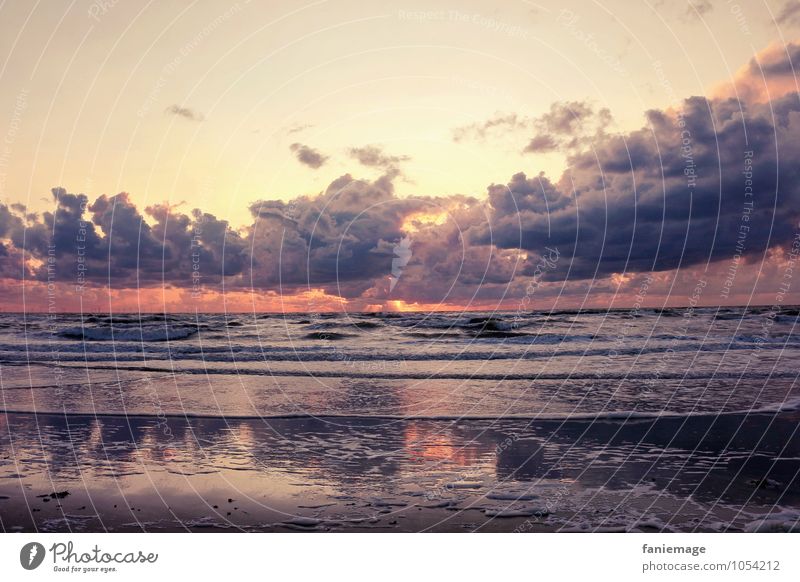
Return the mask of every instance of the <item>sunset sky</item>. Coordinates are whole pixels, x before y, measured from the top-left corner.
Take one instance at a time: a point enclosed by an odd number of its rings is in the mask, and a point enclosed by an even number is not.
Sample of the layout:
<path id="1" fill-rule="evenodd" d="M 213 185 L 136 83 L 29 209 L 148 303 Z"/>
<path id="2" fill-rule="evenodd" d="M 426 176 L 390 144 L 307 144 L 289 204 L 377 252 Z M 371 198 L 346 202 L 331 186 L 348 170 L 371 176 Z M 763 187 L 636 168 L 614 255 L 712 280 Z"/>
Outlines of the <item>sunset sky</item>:
<path id="1" fill-rule="evenodd" d="M 364 310 L 595 307 L 652 305 L 775 303 L 798 297 L 790 282 L 800 226 L 800 100 L 794 71 L 800 57 L 800 0 L 653 2 L 443 2 L 185 2 L 81 1 L 0 3 L 0 310 Z"/>

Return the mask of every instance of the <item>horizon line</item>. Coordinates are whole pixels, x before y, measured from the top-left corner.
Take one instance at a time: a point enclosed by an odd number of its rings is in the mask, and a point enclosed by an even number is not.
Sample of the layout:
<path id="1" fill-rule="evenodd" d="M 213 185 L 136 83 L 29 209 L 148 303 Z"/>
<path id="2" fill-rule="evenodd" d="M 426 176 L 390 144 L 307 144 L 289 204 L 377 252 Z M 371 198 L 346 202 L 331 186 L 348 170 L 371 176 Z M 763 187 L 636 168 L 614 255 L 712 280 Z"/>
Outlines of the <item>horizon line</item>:
<path id="1" fill-rule="evenodd" d="M 203 311 L 199 310 L 191 311 L 154 311 L 150 310 L 134 311 L 125 310 L 113 311 L 52 311 L 40 310 L 18 311 L 5 311 L 0 308 L 0 314 L 19 315 L 35 314 L 52 315 L 77 315 L 116 314 L 124 315 L 137 314 L 166 314 L 181 315 L 204 314 L 233 314 L 237 315 L 248 314 L 275 315 L 320 313 L 345 314 L 409 314 L 432 313 L 483 313 L 487 312 L 512 313 L 602 312 L 648 310 L 658 310 L 698 308 L 721 309 L 762 308 L 800 309 L 800 303 L 783 305 L 771 304 L 754 304 L 720 305 L 720 304 L 657 306 L 623 307 L 613 307 L 559 308 L 526 310 L 512 309 L 447 309 L 392 311 L 380 311 L 376 310 L 366 311 L 331 310 L 303 311 L 259 311 L 253 310 Z"/>

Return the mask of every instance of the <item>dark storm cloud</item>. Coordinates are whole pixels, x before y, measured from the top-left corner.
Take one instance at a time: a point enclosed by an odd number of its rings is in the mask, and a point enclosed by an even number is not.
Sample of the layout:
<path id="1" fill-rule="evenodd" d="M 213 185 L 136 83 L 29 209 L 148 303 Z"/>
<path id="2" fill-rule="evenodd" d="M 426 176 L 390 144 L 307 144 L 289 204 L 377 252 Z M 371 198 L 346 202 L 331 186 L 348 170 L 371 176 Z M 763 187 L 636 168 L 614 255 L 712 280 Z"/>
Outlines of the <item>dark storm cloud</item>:
<path id="1" fill-rule="evenodd" d="M 48 279 L 45 263 L 52 257 L 57 281 L 74 281 L 78 262 L 85 262 L 87 280 L 116 288 L 171 286 L 189 289 L 196 264 L 204 285 L 224 283 L 226 289 L 292 292 L 313 288 L 367 303 L 395 299 L 428 302 L 525 296 L 526 282 L 536 271 L 537 261 L 557 250 L 559 261 L 540 275 L 544 280 L 591 280 L 617 273 L 644 273 L 730 260 L 737 255 L 756 261 L 767 249 L 789 246 L 800 221 L 800 120 L 800 96 L 793 92 L 770 101 L 691 97 L 674 110 L 646 111 L 644 127 L 627 133 L 609 134 L 610 115 L 583 102 L 555 103 L 544 115 L 525 121 L 535 137 L 551 139 L 567 156 L 567 170 L 559 177 L 519 172 L 502 182 L 489 185 L 484 199 L 459 195 L 403 197 L 394 192 L 400 158 L 371 145 L 351 152 L 362 164 L 385 170 L 376 180 L 360 180 L 346 173 L 317 194 L 297 197 L 269 196 L 250 205 L 251 222 L 237 229 L 199 208 L 187 213 L 165 204 L 138 209 L 126 193 L 94 199 L 59 188 L 52 190 L 53 210 L 38 215 L 19 205 L 0 205 L 0 277 Z M 783 52 L 771 50 L 761 61 L 769 75 L 783 75 L 798 49 L 791 43 Z M 401 277 L 390 280 L 400 244 L 406 254 Z"/>
<path id="2" fill-rule="evenodd" d="M 508 296 L 523 296 L 525 283 L 520 276 L 531 267 L 531 262 L 523 257 L 514 249 L 500 249 L 490 244 L 471 244 L 465 236 L 474 225 L 489 224 L 490 210 L 485 204 L 469 197 L 453 197 L 448 201 L 451 207 L 458 206 L 449 213 L 448 220 L 439 226 L 423 229 L 410 235 L 411 256 L 394 288 L 377 285 L 369 291 L 377 301 L 400 299 L 425 303 L 495 300 Z"/>
<path id="3" fill-rule="evenodd" d="M 795 93 L 768 104 L 747 107 L 735 100 L 712 101 L 697 96 L 684 101 L 680 116 L 658 111 L 648 112 L 649 126 L 630 133 L 595 140 L 591 151 L 579 152 L 569 157 L 569 169 L 555 186 L 544 180 L 540 186 L 518 173 L 506 187 L 491 186 L 488 193 L 494 208 L 490 224 L 472 227 L 469 240 L 478 245 L 493 242 L 502 248 L 522 248 L 541 253 L 546 246 L 559 248 L 562 256 L 568 258 L 552 276 L 580 279 L 628 271 L 662 270 L 731 258 L 738 252 L 745 256 L 762 254 L 770 246 L 786 244 L 794 234 L 800 206 L 800 175 L 796 164 L 785 163 L 800 154 L 800 101 Z M 752 183 L 746 172 L 752 162 Z"/>
<path id="4" fill-rule="evenodd" d="M 320 194 L 287 201 L 267 199 L 251 204 L 252 223 L 238 230 L 200 209 L 185 213 L 165 205 L 150 206 L 142 214 L 125 193 L 98 197 L 93 203 L 84 195 L 53 189 L 55 209 L 40 216 L 0 204 L 0 274 L 13 278 L 22 276 L 21 249 L 44 262 L 51 253 L 57 261 L 57 280 L 73 280 L 79 256 L 85 257 L 88 279 L 117 288 L 166 284 L 178 287 L 191 286 L 193 261 L 199 263 L 204 284 L 217 284 L 225 277 L 226 287 L 293 292 L 311 287 L 350 298 L 434 301 L 444 298 L 498 298 L 519 291 L 538 258 L 558 248 L 560 262 L 542 276 L 547 279 L 590 279 L 622 272 L 650 272 L 732 258 L 735 254 L 759 256 L 769 247 L 787 245 L 794 235 L 800 207 L 800 165 L 784 162 L 800 158 L 800 98 L 794 93 L 766 104 L 745 105 L 737 100 L 685 99 L 679 113 L 654 110 L 647 113 L 648 124 L 638 131 L 596 138 L 591 149 L 568 156 L 569 169 L 556 181 L 544 175 L 515 174 L 506 184 L 490 184 L 485 201 L 460 196 L 401 198 L 393 191 L 396 173 L 388 172 L 372 182 L 346 174 L 335 180 Z M 398 243 L 409 236 L 411 255 L 393 289 L 388 288 Z M 44 281 L 47 273 L 40 268 L 32 275 Z"/>
<path id="5" fill-rule="evenodd" d="M 298 161 L 303 164 L 314 169 L 320 168 L 329 158 L 318 151 L 306 145 L 299 143 L 294 143 L 290 146 L 290 150 L 295 153 L 295 155 Z"/>
<path id="6" fill-rule="evenodd" d="M 29 274 L 24 268 L 24 262 L 20 251 L 23 231 L 25 223 L 23 218 L 19 216 L 16 212 L 24 212 L 24 208 L 20 209 L 18 205 L 12 204 L 10 207 L 0 202 L 0 278 L 18 279 Z"/>
<path id="7" fill-rule="evenodd" d="M 570 198 L 561 194 L 558 190 L 542 172 L 537 177 L 528 179 L 524 173 L 518 173 L 513 176 L 507 185 L 499 185 L 493 184 L 488 187 L 488 197 L 491 210 L 500 215 L 512 215 L 520 212 L 529 211 L 548 214 L 559 210 L 570 204 Z"/>
<path id="8" fill-rule="evenodd" d="M 0 233 L 11 240 L 15 249 L 24 249 L 34 258 L 52 264 L 51 270 L 40 269 L 32 276 L 41 280 L 51 279 L 64 282 L 75 282 L 79 273 L 88 280 L 118 288 L 132 288 L 164 282 L 176 286 L 191 286 L 194 265 L 198 265 L 204 281 L 217 284 L 222 277 L 240 274 L 248 263 L 247 243 L 227 223 L 197 209 L 188 216 L 162 205 L 148 208 L 144 217 L 125 193 L 109 196 L 102 195 L 91 204 L 84 194 L 69 194 L 61 187 L 52 190 L 55 209 L 34 220 L 9 213 L 7 206 L 0 206 Z"/>
<path id="9" fill-rule="evenodd" d="M 180 106 L 176 104 L 173 104 L 165 109 L 166 114 L 177 116 L 192 121 L 204 121 L 204 115 L 189 108 Z"/>
<path id="10" fill-rule="evenodd" d="M 394 194 L 393 175 L 384 175 L 374 181 L 357 180 L 348 174 L 337 179 L 319 196 L 298 198 L 289 203 L 267 200 L 257 202 L 249 206 L 255 221 L 251 229 L 253 258 L 259 266 L 246 277 L 257 286 L 289 289 L 305 285 L 324 288 L 349 297 L 356 296 L 372 285 L 375 278 L 386 277 L 391 273 L 392 248 L 404 235 L 401 229 L 404 218 L 411 213 L 424 210 L 428 199 L 399 199 Z"/>

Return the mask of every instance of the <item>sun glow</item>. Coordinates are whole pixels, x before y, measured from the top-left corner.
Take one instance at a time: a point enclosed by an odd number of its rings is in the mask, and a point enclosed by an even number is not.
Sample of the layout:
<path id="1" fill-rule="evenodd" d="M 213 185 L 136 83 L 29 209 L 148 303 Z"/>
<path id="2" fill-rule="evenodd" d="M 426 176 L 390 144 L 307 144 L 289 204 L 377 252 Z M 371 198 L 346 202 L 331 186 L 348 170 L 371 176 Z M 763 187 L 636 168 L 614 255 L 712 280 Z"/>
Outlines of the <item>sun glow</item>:
<path id="1" fill-rule="evenodd" d="M 401 230 L 406 233 L 415 233 L 425 228 L 433 226 L 440 226 L 446 223 L 450 215 L 448 210 L 437 212 L 419 212 L 406 216 L 401 226 Z"/>

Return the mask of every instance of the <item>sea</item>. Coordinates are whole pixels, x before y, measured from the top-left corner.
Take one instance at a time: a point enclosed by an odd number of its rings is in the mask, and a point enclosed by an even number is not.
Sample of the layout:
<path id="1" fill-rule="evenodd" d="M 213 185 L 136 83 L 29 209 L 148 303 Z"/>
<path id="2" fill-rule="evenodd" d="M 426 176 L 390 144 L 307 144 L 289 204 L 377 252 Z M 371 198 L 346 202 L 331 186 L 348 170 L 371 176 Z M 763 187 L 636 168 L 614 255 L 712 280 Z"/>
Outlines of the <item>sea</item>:
<path id="1" fill-rule="evenodd" d="M 800 338 L 796 306 L 516 312 L 340 313 L 0 314 L 0 526 L 6 531 L 192 531 L 197 529 L 256 531 L 800 531 Z"/>

